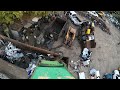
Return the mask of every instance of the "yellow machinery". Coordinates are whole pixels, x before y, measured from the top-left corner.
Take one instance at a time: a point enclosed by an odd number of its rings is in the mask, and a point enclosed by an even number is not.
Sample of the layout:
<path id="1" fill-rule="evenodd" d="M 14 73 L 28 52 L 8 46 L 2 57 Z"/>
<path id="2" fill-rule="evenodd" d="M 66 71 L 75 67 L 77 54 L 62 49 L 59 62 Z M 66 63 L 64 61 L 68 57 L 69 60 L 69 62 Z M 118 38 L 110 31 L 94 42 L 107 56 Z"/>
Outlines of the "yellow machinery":
<path id="1" fill-rule="evenodd" d="M 74 41 L 76 34 L 76 29 L 75 29 L 70 26 L 69 26 L 67 34 L 65 37 L 65 44 L 71 46 L 72 46 L 72 42 Z"/>

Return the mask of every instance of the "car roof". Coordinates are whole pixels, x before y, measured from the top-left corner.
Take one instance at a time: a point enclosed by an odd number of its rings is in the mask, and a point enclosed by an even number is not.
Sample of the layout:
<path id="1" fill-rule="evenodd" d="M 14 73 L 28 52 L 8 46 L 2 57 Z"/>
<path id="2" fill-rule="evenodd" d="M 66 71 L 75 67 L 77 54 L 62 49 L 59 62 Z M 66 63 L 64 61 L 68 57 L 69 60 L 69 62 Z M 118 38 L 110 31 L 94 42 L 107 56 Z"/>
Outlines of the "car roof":
<path id="1" fill-rule="evenodd" d="M 75 14 L 77 13 L 74 11 L 70 11 L 70 13 Z"/>

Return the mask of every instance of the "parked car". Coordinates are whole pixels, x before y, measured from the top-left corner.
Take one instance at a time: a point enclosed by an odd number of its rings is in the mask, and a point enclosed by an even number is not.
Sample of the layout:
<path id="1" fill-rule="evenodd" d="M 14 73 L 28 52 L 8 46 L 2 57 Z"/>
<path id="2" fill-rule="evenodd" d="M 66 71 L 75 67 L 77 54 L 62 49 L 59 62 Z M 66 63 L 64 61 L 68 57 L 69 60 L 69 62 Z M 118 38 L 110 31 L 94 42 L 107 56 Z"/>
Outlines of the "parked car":
<path id="1" fill-rule="evenodd" d="M 96 11 L 87 11 L 88 14 L 98 17 L 98 13 L 97 15 Z"/>
<path id="2" fill-rule="evenodd" d="M 120 79 L 120 74 L 118 70 L 114 70 L 113 73 L 113 79 Z"/>
<path id="3" fill-rule="evenodd" d="M 79 25 L 82 23 L 80 19 L 77 17 L 77 13 L 74 11 L 70 11 L 65 14 L 70 18 L 70 20 L 74 23 L 72 24 Z"/>

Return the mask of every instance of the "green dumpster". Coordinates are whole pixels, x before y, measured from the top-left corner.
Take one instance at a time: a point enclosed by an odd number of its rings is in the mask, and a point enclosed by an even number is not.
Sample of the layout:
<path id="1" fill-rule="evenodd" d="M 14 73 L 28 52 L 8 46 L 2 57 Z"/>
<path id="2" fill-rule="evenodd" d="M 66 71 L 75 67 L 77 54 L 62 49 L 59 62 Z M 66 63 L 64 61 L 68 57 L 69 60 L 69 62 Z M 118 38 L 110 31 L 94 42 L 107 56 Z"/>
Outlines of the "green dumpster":
<path id="1" fill-rule="evenodd" d="M 62 64 L 57 61 L 47 61 L 43 60 L 45 61 L 41 62 L 41 64 L 35 68 L 35 69 L 31 77 L 31 79 L 75 79 L 73 76 L 67 69 L 64 65 L 65 64 Z"/>

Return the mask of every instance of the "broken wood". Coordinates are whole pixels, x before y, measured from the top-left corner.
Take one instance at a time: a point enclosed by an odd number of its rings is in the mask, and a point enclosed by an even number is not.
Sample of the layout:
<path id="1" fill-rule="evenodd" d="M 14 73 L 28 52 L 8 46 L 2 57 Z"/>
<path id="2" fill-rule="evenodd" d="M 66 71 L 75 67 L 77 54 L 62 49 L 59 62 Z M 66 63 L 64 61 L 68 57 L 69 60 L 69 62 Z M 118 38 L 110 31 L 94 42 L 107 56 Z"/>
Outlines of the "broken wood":
<path id="1" fill-rule="evenodd" d="M 59 54 L 57 53 L 53 53 L 55 52 L 50 51 L 40 48 L 36 47 L 26 44 L 20 42 L 9 38 L 2 35 L 0 35 L 0 38 L 7 41 L 12 42 L 14 45 L 23 50 L 35 52 L 40 53 L 46 54 L 50 54 L 54 56 L 59 56 Z"/>

